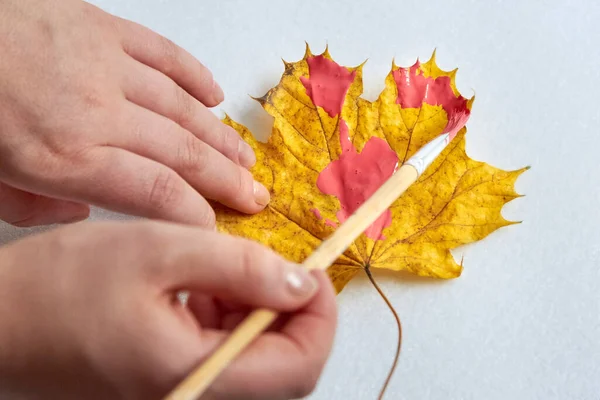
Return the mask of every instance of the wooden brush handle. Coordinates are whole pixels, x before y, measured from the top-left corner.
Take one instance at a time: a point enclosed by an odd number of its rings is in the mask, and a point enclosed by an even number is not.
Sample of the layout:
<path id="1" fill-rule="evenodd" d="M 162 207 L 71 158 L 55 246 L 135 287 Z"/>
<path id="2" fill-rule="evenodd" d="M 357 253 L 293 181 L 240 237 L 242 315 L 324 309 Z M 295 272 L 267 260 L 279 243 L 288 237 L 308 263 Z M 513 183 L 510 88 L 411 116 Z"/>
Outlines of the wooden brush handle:
<path id="1" fill-rule="evenodd" d="M 389 208 L 418 178 L 418 172 L 413 166 L 403 165 L 344 223 L 307 258 L 302 265 L 310 270 L 315 269 L 325 270 L 335 262 L 351 244 Z M 277 317 L 278 313 L 265 309 L 257 309 L 250 314 L 232 333 L 225 342 L 212 355 L 208 360 L 193 372 L 164 399 L 167 400 L 194 400 L 200 397 L 224 369 L 232 362 L 235 357 L 273 322 Z"/>

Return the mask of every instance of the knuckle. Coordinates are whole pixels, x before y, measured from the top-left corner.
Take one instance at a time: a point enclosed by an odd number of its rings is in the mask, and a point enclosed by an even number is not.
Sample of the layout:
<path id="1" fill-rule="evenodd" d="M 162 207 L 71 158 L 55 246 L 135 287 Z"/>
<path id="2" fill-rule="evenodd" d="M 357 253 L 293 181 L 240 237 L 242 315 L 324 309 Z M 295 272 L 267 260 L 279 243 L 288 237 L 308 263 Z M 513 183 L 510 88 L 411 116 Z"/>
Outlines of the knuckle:
<path id="1" fill-rule="evenodd" d="M 213 228 L 216 224 L 216 215 L 214 211 L 211 207 L 207 207 L 206 210 L 205 210 L 201 213 L 199 222 L 198 222 L 200 226 L 208 228 Z"/>
<path id="2" fill-rule="evenodd" d="M 129 128 L 128 133 L 127 131 L 129 137 L 132 142 L 133 146 L 143 146 L 146 140 L 146 135 L 147 127 L 145 124 L 145 122 L 140 119 L 135 119 L 123 118 L 122 121 L 123 126 L 128 126 Z"/>
<path id="3" fill-rule="evenodd" d="M 175 96 L 174 94 L 176 110 L 175 108 L 176 118 L 176 122 L 182 126 L 186 126 L 193 120 L 194 116 L 194 104 L 190 95 L 178 86 L 174 84 Z"/>
<path id="4" fill-rule="evenodd" d="M 19 151 L 2 160 L 3 164 L 2 175 L 16 180 L 25 185 L 45 185 L 68 184 L 82 167 L 88 162 L 87 153 L 92 146 L 86 144 L 69 132 L 64 131 L 63 136 L 56 131 L 43 132 L 37 137 L 27 141 L 19 147 Z"/>
<path id="5" fill-rule="evenodd" d="M 76 111 L 78 115 L 68 115 L 64 113 L 60 115 L 61 119 L 65 117 L 65 122 L 70 123 L 77 121 L 81 124 L 87 119 L 92 118 L 105 117 L 105 115 L 100 116 L 94 113 L 99 109 L 109 109 L 112 105 L 114 108 L 115 86 L 104 76 L 106 72 L 102 66 L 98 66 L 87 72 L 97 77 L 90 81 L 89 76 L 79 73 L 73 77 L 64 77 L 70 79 L 69 86 L 70 93 L 76 101 L 73 105 L 75 109 L 70 112 Z"/>
<path id="6" fill-rule="evenodd" d="M 179 69 L 181 65 L 181 57 L 179 47 L 173 42 L 169 39 L 162 36 L 161 35 L 158 41 L 159 50 L 163 54 L 162 61 L 162 72 L 168 75 L 169 74 Z"/>
<path id="7" fill-rule="evenodd" d="M 88 112 L 94 109 L 103 108 L 109 106 L 108 96 L 106 96 L 106 88 L 99 85 L 93 84 L 86 84 L 84 88 L 80 91 L 81 104 L 84 108 L 84 112 Z"/>
<path id="8" fill-rule="evenodd" d="M 184 171 L 195 171 L 204 169 L 207 164 L 208 152 L 205 144 L 199 140 L 194 136 L 190 134 L 186 138 L 181 144 L 179 148 L 178 161 L 179 159 L 180 168 Z"/>
<path id="9" fill-rule="evenodd" d="M 198 79 L 201 87 L 210 88 L 212 87 L 214 79 L 212 72 L 198 61 L 196 61 L 199 70 Z"/>
<path id="10" fill-rule="evenodd" d="M 246 188 L 244 174 L 242 170 L 234 169 L 228 180 L 228 185 L 225 187 L 226 189 L 224 196 L 230 200 L 246 198 Z"/>
<path id="11" fill-rule="evenodd" d="M 56 181 L 56 179 L 67 179 L 70 175 L 71 169 L 67 168 L 66 155 L 68 151 L 65 146 L 48 144 L 35 149 L 26 149 L 21 160 L 21 166 L 19 171 L 15 171 L 15 175 L 19 175 L 27 182 L 38 182 L 51 183 Z"/>
<path id="12" fill-rule="evenodd" d="M 235 188 L 236 192 L 236 196 L 244 195 L 245 196 L 249 196 L 249 198 L 253 199 L 253 189 L 252 191 L 253 183 L 253 179 L 251 173 L 241 167 L 238 167 L 234 179 L 235 179 L 233 187 Z"/>
<path id="13" fill-rule="evenodd" d="M 173 172 L 169 170 L 161 170 L 153 179 L 152 184 L 148 196 L 148 204 L 154 209 L 165 209 L 179 202 L 183 193 L 183 189 L 179 177 Z"/>
<path id="14" fill-rule="evenodd" d="M 236 163 L 240 162 L 239 161 L 239 153 L 240 137 L 236 132 L 226 126 L 221 135 L 221 150 L 224 155 Z"/>
<path id="15" fill-rule="evenodd" d="M 258 266 L 265 266 L 268 261 L 263 251 L 257 247 L 254 243 L 247 241 L 243 241 L 240 246 L 241 250 L 240 264 L 239 279 L 247 283 L 247 287 L 255 288 L 264 286 L 267 268 L 261 268 Z"/>
<path id="16" fill-rule="evenodd" d="M 47 140 L 46 149 L 50 154 L 39 157 L 43 165 L 43 167 L 60 177 L 65 177 L 71 175 L 73 167 L 79 167 L 90 164 L 96 161 L 93 155 L 93 150 L 97 147 L 85 139 L 84 135 L 79 135 L 73 131 L 61 137 L 61 135 L 55 135 Z M 66 136 L 70 140 L 65 140 Z M 55 157 L 50 157 L 52 153 Z"/>

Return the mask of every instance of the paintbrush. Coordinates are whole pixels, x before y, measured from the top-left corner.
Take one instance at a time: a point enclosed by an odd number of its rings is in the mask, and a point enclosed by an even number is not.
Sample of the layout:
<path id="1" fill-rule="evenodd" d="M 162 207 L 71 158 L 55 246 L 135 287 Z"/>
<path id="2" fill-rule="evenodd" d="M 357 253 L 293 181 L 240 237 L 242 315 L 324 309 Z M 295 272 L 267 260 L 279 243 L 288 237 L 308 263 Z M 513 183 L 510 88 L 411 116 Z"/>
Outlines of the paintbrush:
<path id="1" fill-rule="evenodd" d="M 408 160 L 368 199 L 327 239 L 301 264 L 310 270 L 315 269 L 325 270 L 335 262 L 351 244 L 389 208 L 423 173 L 443 151 L 456 135 L 458 127 L 435 138 L 424 146 Z M 277 313 L 267 309 L 259 309 L 254 311 L 234 330 L 230 336 L 212 355 L 208 360 L 194 371 L 167 396 L 164 400 L 193 400 L 199 398 L 226 367 L 233 361 L 235 357 L 277 318 Z"/>

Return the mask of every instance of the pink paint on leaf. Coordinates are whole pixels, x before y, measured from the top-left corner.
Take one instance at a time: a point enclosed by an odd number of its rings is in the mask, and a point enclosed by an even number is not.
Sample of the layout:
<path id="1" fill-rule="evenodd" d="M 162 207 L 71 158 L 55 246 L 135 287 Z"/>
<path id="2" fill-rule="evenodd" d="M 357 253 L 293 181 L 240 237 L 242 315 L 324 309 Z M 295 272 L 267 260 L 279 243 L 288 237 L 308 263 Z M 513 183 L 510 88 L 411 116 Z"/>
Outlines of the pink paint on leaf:
<path id="1" fill-rule="evenodd" d="M 346 68 L 326 58 L 322 55 L 309 57 L 307 61 L 309 68 L 309 77 L 299 77 L 306 90 L 307 94 L 316 106 L 322 107 L 328 114 L 332 118 L 340 114 L 342 109 L 345 97 L 348 90 L 355 78 L 355 71 L 351 72 Z"/>
<path id="2" fill-rule="evenodd" d="M 319 210 L 315 208 L 314 208 L 310 210 L 315 216 L 318 220 L 321 220 L 322 218 L 322 216 Z"/>
<path id="3" fill-rule="evenodd" d="M 337 227 L 337 224 L 333 221 L 329 219 L 326 219 L 325 224 L 325 225 L 335 228 Z"/>
<path id="4" fill-rule="evenodd" d="M 310 210 L 318 220 L 322 220 L 323 218 L 319 210 L 315 208 L 314 208 Z M 330 219 L 326 219 L 325 221 L 325 225 L 328 226 L 335 228 L 337 227 L 337 224 L 333 221 Z"/>
<path id="5" fill-rule="evenodd" d="M 386 181 L 390 178 L 398 164 L 398 157 L 386 141 L 373 136 L 365 145 L 360 154 L 349 140 L 348 128 L 344 120 L 340 119 L 339 129 L 342 152 L 339 159 L 331 162 L 319 175 L 317 182 L 318 188 L 325 194 L 336 196 L 340 202 L 342 208 L 336 215 L 341 224 L 351 215 Z M 391 210 L 386 210 L 368 229 L 365 233 L 368 237 L 374 240 L 383 240 L 382 231 L 391 224 Z"/>
<path id="6" fill-rule="evenodd" d="M 425 77 L 422 71 L 419 71 L 420 63 L 418 60 L 414 65 L 408 68 L 399 68 L 393 72 L 393 77 L 396 83 L 398 94 L 396 102 L 404 108 L 419 108 L 423 103 L 431 105 L 441 105 L 447 114 L 448 122 L 443 132 L 450 132 L 450 139 L 453 139 L 456 134 L 463 128 L 470 116 L 470 111 L 467 106 L 467 99 L 460 95 L 457 97 L 452 90 L 450 77 L 442 76 L 435 78 Z"/>
<path id="7" fill-rule="evenodd" d="M 319 210 L 315 208 L 314 208 L 310 210 L 315 216 L 318 220 L 322 220 L 323 218 Z M 325 221 L 325 225 L 328 226 L 335 228 L 337 227 L 337 224 L 333 221 L 330 219 L 326 219 Z"/>

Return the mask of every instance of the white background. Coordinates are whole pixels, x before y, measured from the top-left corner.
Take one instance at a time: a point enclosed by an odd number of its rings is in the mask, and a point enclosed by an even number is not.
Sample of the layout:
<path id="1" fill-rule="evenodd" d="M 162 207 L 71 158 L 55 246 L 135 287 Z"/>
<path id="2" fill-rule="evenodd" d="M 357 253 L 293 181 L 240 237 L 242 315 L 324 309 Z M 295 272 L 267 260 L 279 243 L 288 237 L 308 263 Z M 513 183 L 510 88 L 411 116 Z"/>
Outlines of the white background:
<path id="1" fill-rule="evenodd" d="M 365 96 L 376 99 L 394 56 L 399 65 L 411 65 L 417 56 L 426 61 L 435 47 L 442 69 L 459 68 L 458 87 L 467 98 L 475 91 L 477 96 L 468 128 L 467 150 L 471 157 L 505 169 L 533 166 L 518 180 L 517 191 L 528 195 L 505 206 L 504 216 L 525 223 L 502 229 L 481 242 L 456 251 L 458 259 L 464 254 L 465 272 L 460 279 L 440 283 L 377 273 L 377 278 L 404 321 L 404 344 L 400 364 L 386 399 L 595 399 L 600 399 L 600 172 L 596 161 L 600 140 L 600 7 L 592 1 L 472 1 L 316 1 L 95 0 L 96 4 L 115 14 L 143 23 L 182 45 L 210 67 L 226 93 L 226 100 L 215 112 L 226 112 L 262 137 L 269 132 L 270 118 L 248 95 L 262 95 L 279 80 L 283 67 L 280 57 L 293 62 L 303 56 L 305 39 L 319 53 L 328 41 L 332 55 L 339 64 L 354 66 L 369 57 L 365 70 Z M 334 352 L 312 399 L 375 399 L 391 362 L 397 334 L 393 319 L 368 281 L 362 276 L 351 283 L 339 297 L 340 319 Z M 29 232 L 1 225 L 0 240 L 4 242 Z M 95 211 L 93 219 L 123 218 L 103 211 Z"/>

